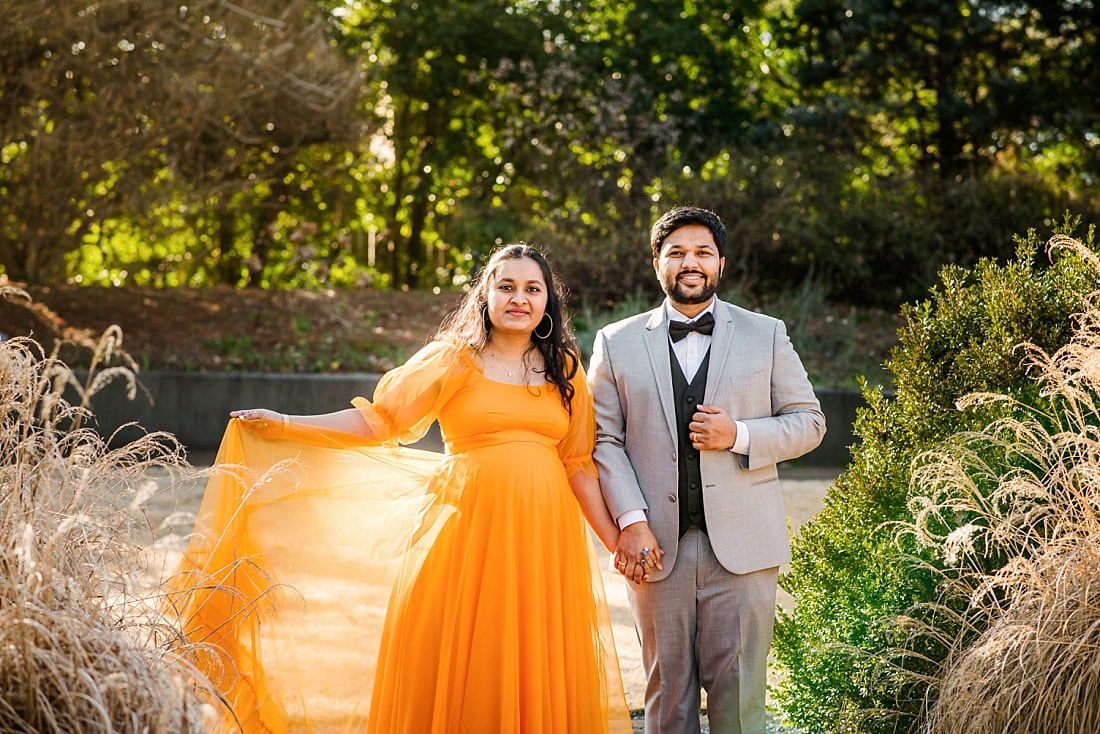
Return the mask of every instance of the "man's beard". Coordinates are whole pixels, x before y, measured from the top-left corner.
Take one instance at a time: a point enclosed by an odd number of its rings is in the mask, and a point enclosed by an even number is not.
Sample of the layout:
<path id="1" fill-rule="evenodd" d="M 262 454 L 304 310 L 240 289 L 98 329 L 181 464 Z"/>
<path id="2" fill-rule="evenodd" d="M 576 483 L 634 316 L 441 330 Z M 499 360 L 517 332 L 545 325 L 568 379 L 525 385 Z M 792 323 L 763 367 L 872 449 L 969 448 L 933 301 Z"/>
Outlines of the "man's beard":
<path id="1" fill-rule="evenodd" d="M 694 305 L 708 302 L 716 293 L 718 284 L 718 277 L 711 278 L 705 274 L 700 273 L 704 278 L 704 284 L 696 291 L 690 291 L 681 284 L 678 278 L 685 273 L 678 273 L 670 282 L 664 277 L 660 278 L 661 288 L 672 302 L 687 305 Z"/>

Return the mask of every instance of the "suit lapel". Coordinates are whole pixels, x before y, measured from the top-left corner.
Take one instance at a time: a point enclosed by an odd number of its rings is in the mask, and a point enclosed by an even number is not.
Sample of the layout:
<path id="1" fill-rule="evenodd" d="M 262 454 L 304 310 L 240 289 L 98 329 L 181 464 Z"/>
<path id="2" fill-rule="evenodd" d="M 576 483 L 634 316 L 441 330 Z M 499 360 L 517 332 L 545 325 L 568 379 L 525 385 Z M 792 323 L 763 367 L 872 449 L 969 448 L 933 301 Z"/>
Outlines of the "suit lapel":
<path id="1" fill-rule="evenodd" d="M 733 311 L 724 301 L 716 300 L 714 308 L 715 326 L 712 336 L 710 351 L 710 361 L 704 397 L 704 403 L 713 404 L 716 390 L 724 375 L 727 365 L 731 363 L 731 353 L 734 341 L 735 324 L 733 316 Z"/>
<path id="2" fill-rule="evenodd" d="M 644 339 L 650 363 L 667 426 L 674 441 L 676 440 L 676 421 L 668 334 L 663 305 L 652 311 L 646 323 L 646 331 Z"/>

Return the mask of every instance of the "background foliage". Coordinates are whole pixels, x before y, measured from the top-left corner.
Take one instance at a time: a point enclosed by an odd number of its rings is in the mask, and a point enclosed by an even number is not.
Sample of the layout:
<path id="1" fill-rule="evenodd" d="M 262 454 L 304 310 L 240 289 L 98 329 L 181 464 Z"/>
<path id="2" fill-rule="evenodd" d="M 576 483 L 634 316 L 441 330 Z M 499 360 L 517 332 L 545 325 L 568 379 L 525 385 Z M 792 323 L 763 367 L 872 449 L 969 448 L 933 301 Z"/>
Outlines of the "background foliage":
<path id="1" fill-rule="evenodd" d="M 930 298 L 902 309 L 908 323 L 886 366 L 893 374 L 897 393 L 888 401 L 880 387 L 863 391 L 869 407 L 861 410 L 853 431 L 858 435 L 850 465 L 828 490 L 823 511 L 802 527 L 793 545 L 793 562 L 780 584 L 799 601 L 794 611 L 777 620 L 775 651 L 785 679 L 776 696 L 786 716 L 808 732 L 914 732 L 932 680 L 948 653 L 947 643 L 959 636 L 958 618 L 936 612 L 946 563 L 936 549 L 918 544 L 911 536 L 897 537 L 897 523 L 914 523 L 914 500 L 935 494 L 938 489 L 914 480 L 914 459 L 961 431 L 978 430 L 1008 413 L 1007 403 L 992 403 L 962 412 L 955 406 L 960 399 L 973 392 L 994 392 L 1040 409 L 1046 404 L 1020 345 L 1026 341 L 1051 354 L 1068 342 L 1072 334 L 1073 318 L 1100 283 L 1092 265 L 1078 253 L 1042 255 L 1041 241 L 1033 231 L 1017 241 L 1017 257 L 1002 265 L 986 258 L 971 268 L 945 266 Z M 922 620 L 942 634 L 911 637 L 898 621 L 904 618 Z M 983 559 L 991 572 L 1005 559 L 996 555 Z M 966 517 L 945 517 L 951 527 L 965 523 Z M 968 600 L 957 596 L 947 601 L 964 607 Z M 1074 222 L 1065 222 L 1059 229 L 1072 233 Z M 1091 228 L 1084 245 L 1094 248 Z"/>
<path id="2" fill-rule="evenodd" d="M 1011 5 L 930 0 L 901 6 L 876 0 L 725 1 L 461 0 L 446 3 L 326 0 L 199 0 L 186 6 L 122 0 L 83 5 L 4 0 L 0 53 L 0 266 L 14 281 L 173 285 L 458 287 L 496 243 L 523 238 L 548 248 L 575 293 L 587 303 L 608 305 L 655 287 L 647 268 L 646 232 L 655 215 L 688 201 L 719 210 L 731 228 L 730 278 L 741 291 L 757 297 L 789 290 L 811 276 L 831 300 L 893 308 L 923 295 L 943 263 L 971 265 L 984 256 L 1011 257 L 1010 235 L 1038 225 L 1047 236 L 1066 211 L 1097 221 L 1100 71 L 1092 61 L 1099 22 L 1095 4 L 1065 0 Z"/>

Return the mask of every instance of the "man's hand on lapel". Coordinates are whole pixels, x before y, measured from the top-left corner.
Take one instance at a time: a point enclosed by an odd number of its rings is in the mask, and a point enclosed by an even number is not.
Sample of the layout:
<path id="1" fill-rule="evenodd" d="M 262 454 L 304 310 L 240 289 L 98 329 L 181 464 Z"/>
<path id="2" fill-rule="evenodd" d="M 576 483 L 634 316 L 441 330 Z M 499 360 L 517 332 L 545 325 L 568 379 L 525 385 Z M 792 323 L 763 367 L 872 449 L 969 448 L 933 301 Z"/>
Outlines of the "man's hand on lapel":
<path id="1" fill-rule="evenodd" d="M 616 569 L 628 579 L 637 584 L 649 579 L 649 569 L 654 567 L 663 571 L 662 562 L 664 551 L 659 548 L 656 537 L 645 520 L 625 526 L 620 533 L 614 559 Z"/>
<path id="2" fill-rule="evenodd" d="M 689 425 L 690 437 L 693 447 L 698 450 L 727 450 L 734 446 L 737 436 L 737 427 L 735 422 L 726 411 L 716 406 L 706 405 L 698 405 L 692 421 Z"/>

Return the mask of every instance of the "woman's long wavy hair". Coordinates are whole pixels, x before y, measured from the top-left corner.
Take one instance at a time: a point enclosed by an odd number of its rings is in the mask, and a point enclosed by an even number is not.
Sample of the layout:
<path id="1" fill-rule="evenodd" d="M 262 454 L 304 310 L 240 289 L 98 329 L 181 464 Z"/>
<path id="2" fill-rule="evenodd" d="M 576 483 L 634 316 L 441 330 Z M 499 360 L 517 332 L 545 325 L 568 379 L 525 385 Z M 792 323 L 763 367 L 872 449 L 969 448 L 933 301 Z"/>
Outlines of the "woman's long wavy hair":
<path id="1" fill-rule="evenodd" d="M 566 294 L 560 281 L 554 274 L 545 256 L 538 249 L 519 241 L 495 250 L 474 285 L 459 305 L 443 322 L 435 338 L 471 346 L 480 353 L 488 344 L 492 329 L 487 303 L 488 292 L 497 277 L 503 262 L 523 258 L 531 259 L 539 266 L 547 286 L 548 297 L 545 315 L 532 334 L 529 350 L 537 350 L 542 356 L 546 369 L 546 377 L 558 388 L 563 405 L 570 411 L 574 390 L 571 380 L 576 375 L 580 362 L 579 349 L 574 339 L 565 306 Z"/>

